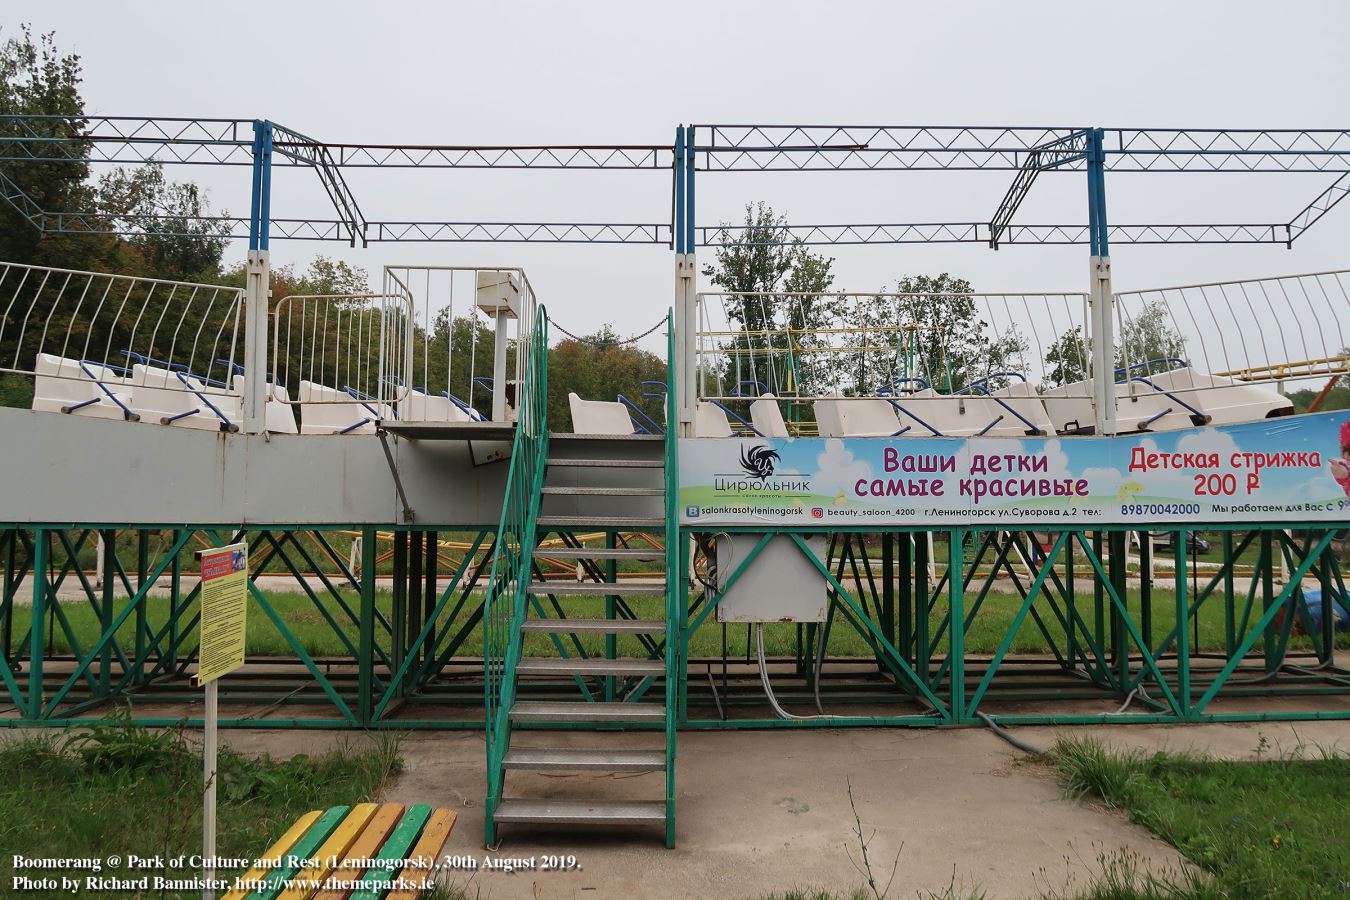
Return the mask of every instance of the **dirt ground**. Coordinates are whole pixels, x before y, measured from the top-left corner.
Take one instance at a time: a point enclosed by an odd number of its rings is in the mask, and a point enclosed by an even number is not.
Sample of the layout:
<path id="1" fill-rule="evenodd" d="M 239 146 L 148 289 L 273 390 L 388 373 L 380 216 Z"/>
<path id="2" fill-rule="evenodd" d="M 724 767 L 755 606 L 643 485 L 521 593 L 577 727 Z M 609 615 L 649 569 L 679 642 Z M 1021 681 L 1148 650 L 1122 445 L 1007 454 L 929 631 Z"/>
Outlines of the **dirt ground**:
<path id="1" fill-rule="evenodd" d="M 1026 897 L 1086 884 L 1098 869 L 1100 856 L 1128 852 L 1157 872 L 1181 866 L 1177 852 L 1112 811 L 1067 799 L 1052 773 L 985 730 L 803 730 L 681 733 L 677 771 L 678 847 L 665 851 L 659 830 L 555 834 L 504 828 L 498 849 L 485 852 L 482 841 L 483 735 L 473 732 L 413 732 L 401 744 L 406 767 L 384 799 L 447 806 L 461 813 L 445 853 L 483 859 L 575 854 L 580 868 L 569 872 L 460 870 L 449 879 L 487 898 L 751 898 L 803 886 L 844 892 L 862 884 L 848 782 L 866 833 L 875 872 L 885 881 L 897 852 L 900 860 L 890 897 L 914 897 L 918 891 L 944 891 L 954 882 L 959 897 L 979 888 L 989 897 Z M 1120 748 L 1203 750 L 1225 758 L 1246 758 L 1299 746 L 1350 746 L 1350 722 L 1318 721 L 1302 724 L 1080 727 Z M 648 799 L 661 796 L 660 776 L 511 775 L 508 793 Z M 312 752 L 336 740 L 362 740 L 339 732 L 249 731 L 228 733 L 228 742 L 243 752 Z M 1018 728 L 1017 736 L 1043 746 L 1053 745 L 1057 728 Z M 613 741 L 651 745 L 651 735 L 614 735 Z M 595 736 L 564 735 L 548 739 L 555 746 Z"/>

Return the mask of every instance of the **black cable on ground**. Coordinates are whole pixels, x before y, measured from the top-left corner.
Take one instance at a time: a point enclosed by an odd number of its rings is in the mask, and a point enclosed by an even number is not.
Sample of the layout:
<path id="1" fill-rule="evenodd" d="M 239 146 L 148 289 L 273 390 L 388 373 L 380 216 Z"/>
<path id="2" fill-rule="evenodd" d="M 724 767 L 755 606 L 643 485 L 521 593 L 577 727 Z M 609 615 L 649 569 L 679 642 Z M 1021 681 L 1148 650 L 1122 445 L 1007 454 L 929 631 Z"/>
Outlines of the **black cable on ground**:
<path id="1" fill-rule="evenodd" d="M 999 737 L 1019 750 L 1036 756 L 1045 755 L 1048 751 L 1019 739 L 996 723 L 990 716 L 985 713 L 976 711 L 975 715 L 982 721 Z"/>

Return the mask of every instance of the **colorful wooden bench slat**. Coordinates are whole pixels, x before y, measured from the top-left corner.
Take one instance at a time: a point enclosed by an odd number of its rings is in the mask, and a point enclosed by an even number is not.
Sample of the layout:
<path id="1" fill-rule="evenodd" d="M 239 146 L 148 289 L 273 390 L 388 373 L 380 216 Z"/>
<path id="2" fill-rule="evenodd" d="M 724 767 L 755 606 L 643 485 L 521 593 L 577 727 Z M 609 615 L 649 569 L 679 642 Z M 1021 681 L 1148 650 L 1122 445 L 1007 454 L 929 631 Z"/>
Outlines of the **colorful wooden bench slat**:
<path id="1" fill-rule="evenodd" d="M 431 813 L 431 806 L 424 804 L 413 804 L 380 850 L 377 858 L 377 865 L 370 867 L 362 879 L 362 887 L 351 894 L 351 900 L 379 900 L 387 890 L 394 877 L 397 861 L 405 859 Z"/>
<path id="2" fill-rule="evenodd" d="M 377 803 L 363 803 L 355 805 L 341 823 L 300 869 L 291 885 L 279 895 L 278 900 L 306 900 L 317 892 L 326 878 L 336 870 L 329 862 L 343 857 L 348 851 L 379 807 Z"/>
<path id="3" fill-rule="evenodd" d="M 357 880 L 362 871 L 344 864 L 349 860 L 374 858 L 381 846 L 399 822 L 405 810 L 403 804 L 389 803 L 382 805 L 340 862 L 336 870 L 335 876 L 338 881 L 351 883 Z M 351 887 L 339 890 L 324 890 L 317 894 L 314 900 L 345 900 L 352 892 Z"/>
<path id="4" fill-rule="evenodd" d="M 277 865 L 290 849 L 313 825 L 323 814 L 323 810 L 314 810 L 303 815 L 275 842 L 261 855 L 260 860 L 275 860 Z M 261 866 L 254 866 L 236 880 L 236 884 L 260 880 L 272 869 Z M 245 900 L 249 891 L 237 887 L 224 894 L 221 900 Z"/>
<path id="5" fill-rule="evenodd" d="M 235 881 L 236 887 L 221 900 L 419 900 L 457 818 L 456 812 L 423 804 L 363 803 L 353 807 L 336 806 L 324 811 L 312 811 L 302 816 L 261 856 L 262 865 L 256 866 Z"/>
<path id="6" fill-rule="evenodd" d="M 409 863 L 398 873 L 398 879 L 405 884 L 417 884 L 426 880 L 434 867 L 456 821 L 457 813 L 450 809 L 436 808 L 431 814 L 415 846 L 407 858 Z M 418 900 L 423 892 L 413 887 L 389 892 L 384 900 Z"/>
<path id="7" fill-rule="evenodd" d="M 337 806 L 326 811 L 296 843 L 286 855 L 288 857 L 310 857 L 346 817 L 350 809 L 348 806 Z M 250 894 L 248 900 L 275 900 L 286 886 L 288 881 L 294 877 L 299 866 L 284 864 L 266 873 L 264 886 Z"/>

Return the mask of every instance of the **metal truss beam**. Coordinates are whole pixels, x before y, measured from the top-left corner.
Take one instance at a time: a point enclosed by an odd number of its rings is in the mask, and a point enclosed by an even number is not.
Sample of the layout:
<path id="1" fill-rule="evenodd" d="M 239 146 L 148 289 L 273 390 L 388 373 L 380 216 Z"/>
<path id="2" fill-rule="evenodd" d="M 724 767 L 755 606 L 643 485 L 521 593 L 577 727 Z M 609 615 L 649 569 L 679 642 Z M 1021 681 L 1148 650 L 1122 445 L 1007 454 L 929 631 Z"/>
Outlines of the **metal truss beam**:
<path id="1" fill-rule="evenodd" d="M 1350 130 L 1164 129 L 1105 129 L 1106 168 L 1113 171 L 1215 172 L 1350 172 Z"/>
<path id="2" fill-rule="evenodd" d="M 1028 155 L 1040 147 L 1069 139 L 1083 128 L 1059 127 L 838 126 L 777 125 L 695 125 L 697 168 L 704 171 L 840 171 L 863 170 L 1021 170 Z"/>
<path id="3" fill-rule="evenodd" d="M 616 170 L 662 170 L 672 168 L 673 149 L 666 145 L 581 145 L 481 146 L 365 144 L 329 144 L 323 145 L 329 150 L 336 165 L 351 168 L 426 168 Z"/>
<path id="4" fill-rule="evenodd" d="M 1090 226 L 1074 224 L 1054 225 L 1049 224 L 1007 225 L 995 241 L 991 222 L 949 222 L 945 223 L 918 223 L 817 225 L 805 224 L 775 227 L 770 230 L 787 242 L 812 245 L 907 244 L 930 243 L 979 243 L 994 246 L 1010 244 L 1080 245 L 1088 243 Z M 1111 242 L 1125 244 L 1287 244 L 1285 224 L 1174 224 L 1110 225 L 1109 232 Z M 698 226 L 698 246 L 717 247 L 728 246 L 739 242 L 739 230 L 725 226 Z"/>
<path id="5" fill-rule="evenodd" d="M 1019 171 L 989 223 L 991 248 L 996 249 L 1000 238 L 1041 171 L 1072 164 L 1086 158 L 1089 140 L 1089 132 L 1081 131 L 1037 147 L 1028 154 L 1024 165 Z"/>
<path id="6" fill-rule="evenodd" d="M 88 117 L 0 115 L 0 161 L 94 162 L 136 164 L 154 162 L 173 164 L 251 165 L 252 119 L 222 119 L 143 117 Z M 53 135 L 63 124 L 74 134 L 66 137 Z"/>
<path id="7" fill-rule="evenodd" d="M 1290 244 L 1323 216 L 1350 194 L 1350 172 L 1341 175 L 1325 190 L 1310 202 L 1306 207 L 1293 217 L 1286 227 L 1287 231 L 1287 239 Z"/>
<path id="8" fill-rule="evenodd" d="M 617 223 L 494 223 L 410 221 L 406 222 L 369 222 L 368 242 L 477 242 L 500 243 L 560 243 L 669 245 L 673 238 L 670 224 Z"/>
<path id="9" fill-rule="evenodd" d="M 274 153 L 312 166 L 318 174 L 328 196 L 348 230 L 349 243 L 354 247 L 358 237 L 365 239 L 366 223 L 356 200 L 327 148 L 313 139 L 281 126 L 273 125 L 273 145 Z"/>

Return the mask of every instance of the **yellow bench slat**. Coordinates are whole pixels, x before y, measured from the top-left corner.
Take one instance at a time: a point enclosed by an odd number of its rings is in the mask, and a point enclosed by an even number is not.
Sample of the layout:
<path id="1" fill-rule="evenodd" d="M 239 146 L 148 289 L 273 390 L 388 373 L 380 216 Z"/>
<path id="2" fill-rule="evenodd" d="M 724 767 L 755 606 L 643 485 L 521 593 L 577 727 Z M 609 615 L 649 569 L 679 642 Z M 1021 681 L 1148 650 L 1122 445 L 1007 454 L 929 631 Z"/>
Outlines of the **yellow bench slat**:
<path id="1" fill-rule="evenodd" d="M 330 862 L 345 855 L 380 806 L 375 803 L 362 803 L 355 806 L 323 844 L 319 847 L 293 879 L 293 884 L 279 895 L 278 900 L 306 900 L 316 894 L 323 882 L 334 870 Z"/>
<path id="2" fill-rule="evenodd" d="M 404 804 L 388 803 L 380 806 L 358 837 L 351 845 L 335 870 L 334 875 L 339 881 L 355 884 L 364 875 L 364 869 L 352 868 L 341 864 L 348 860 L 376 858 L 380 848 L 403 816 Z M 352 892 L 352 888 L 339 890 L 324 890 L 315 895 L 314 900 L 345 900 Z"/>
<path id="3" fill-rule="evenodd" d="M 317 821 L 324 812 L 320 810 L 314 810 L 303 815 L 259 858 L 263 860 L 272 860 L 279 861 L 286 853 Z M 271 870 L 261 866 L 254 866 L 236 880 L 236 885 L 241 881 L 255 882 L 264 877 Z M 245 890 L 236 887 L 224 895 L 220 900 L 244 900 L 252 890 Z"/>

